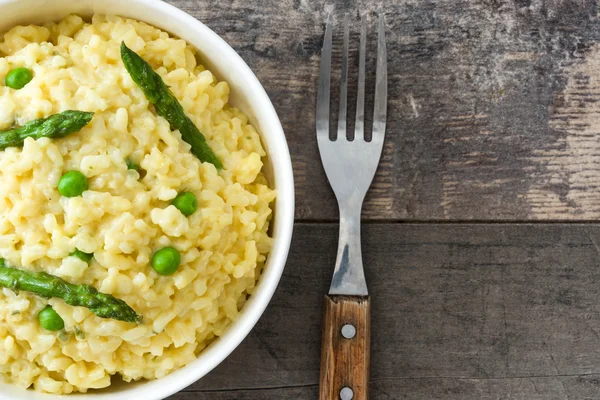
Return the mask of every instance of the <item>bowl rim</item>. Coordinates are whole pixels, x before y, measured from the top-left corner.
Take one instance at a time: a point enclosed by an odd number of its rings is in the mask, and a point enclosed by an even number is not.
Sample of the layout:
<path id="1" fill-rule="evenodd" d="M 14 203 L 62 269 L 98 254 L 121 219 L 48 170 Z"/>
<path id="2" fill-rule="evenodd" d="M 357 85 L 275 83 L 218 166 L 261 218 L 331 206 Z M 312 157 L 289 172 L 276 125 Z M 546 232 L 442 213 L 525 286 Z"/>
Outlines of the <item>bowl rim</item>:
<path id="1" fill-rule="evenodd" d="M 225 334 L 207 348 L 191 363 L 161 378 L 129 385 L 127 389 L 115 391 L 101 391 L 67 396 L 79 400 L 86 398 L 97 400 L 128 400 L 133 395 L 146 400 L 156 400 L 163 399 L 181 390 L 195 382 L 212 370 L 234 351 L 254 327 L 266 309 L 280 281 L 286 262 L 291 242 L 294 220 L 294 184 L 291 157 L 283 129 L 274 107 L 264 88 L 250 68 L 227 42 L 199 20 L 182 10 L 166 2 L 153 0 L 127 0 L 128 6 L 135 8 L 148 7 L 164 13 L 167 18 L 172 18 L 178 21 L 189 36 L 193 35 L 212 42 L 220 51 L 219 58 L 235 65 L 237 73 L 241 75 L 247 88 L 244 92 L 253 92 L 252 101 L 261 106 L 257 113 L 262 115 L 269 129 L 268 141 L 265 132 L 258 130 L 262 140 L 268 147 L 267 155 L 274 170 L 273 184 L 277 193 L 273 223 L 273 246 L 264 269 L 254 292 L 240 313 L 240 318 L 229 326 Z M 24 392 L 19 388 L 18 394 L 13 395 L 0 390 L 0 399 L 11 400 L 28 398 L 35 399 L 66 399 L 62 396 L 32 392 Z M 0 8 L 18 3 L 24 3 L 30 0 L 0 0 Z M 92 5 L 98 3 L 109 3 L 113 0 L 87 0 Z M 147 22 L 160 29 L 171 32 L 159 24 Z M 182 35 L 174 33 L 179 37 L 194 45 L 192 41 Z M 0 383 L 0 388 L 15 385 Z M 40 22 L 54 18 L 39 17 Z M 115 13 L 130 18 L 138 18 L 120 13 Z M 70 13 L 66 12 L 63 17 Z"/>

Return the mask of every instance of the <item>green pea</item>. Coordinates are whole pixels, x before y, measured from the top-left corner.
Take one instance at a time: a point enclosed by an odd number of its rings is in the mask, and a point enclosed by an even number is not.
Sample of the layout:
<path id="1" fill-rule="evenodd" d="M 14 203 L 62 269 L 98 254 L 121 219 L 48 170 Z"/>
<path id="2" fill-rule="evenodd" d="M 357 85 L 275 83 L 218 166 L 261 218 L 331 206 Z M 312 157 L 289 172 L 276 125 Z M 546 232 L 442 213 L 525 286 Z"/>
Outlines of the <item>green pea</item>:
<path id="1" fill-rule="evenodd" d="M 12 70 L 6 75 L 5 80 L 5 85 L 13 89 L 20 89 L 24 87 L 28 83 L 32 80 L 33 76 L 30 70 L 26 68 L 17 68 Z"/>
<path id="2" fill-rule="evenodd" d="M 74 256 L 87 263 L 89 263 L 93 257 L 93 253 L 86 253 L 78 249 L 75 249 L 71 254 L 70 252 L 70 256 Z"/>
<path id="3" fill-rule="evenodd" d="M 170 275 L 176 272 L 177 269 L 180 264 L 181 260 L 180 254 L 175 248 L 171 247 L 167 247 L 161 249 L 154 253 L 152 260 L 152 266 L 154 270 L 158 273 L 162 275 Z"/>
<path id="4" fill-rule="evenodd" d="M 62 176 L 59 181 L 58 186 L 58 190 L 60 194 L 66 197 L 73 197 L 80 196 L 84 191 L 88 189 L 88 183 L 86 178 L 81 172 L 77 171 L 69 171 Z"/>
<path id="5" fill-rule="evenodd" d="M 56 331 L 64 329 L 64 321 L 52 307 L 49 305 L 43 309 L 39 312 L 38 317 L 41 326 L 45 329 L 51 331 Z"/>
<path id="6" fill-rule="evenodd" d="M 189 216 L 196 212 L 197 208 L 197 201 L 196 197 L 193 193 L 187 192 L 183 192 L 178 194 L 172 202 L 175 207 L 180 210 L 181 213 L 186 216 Z"/>

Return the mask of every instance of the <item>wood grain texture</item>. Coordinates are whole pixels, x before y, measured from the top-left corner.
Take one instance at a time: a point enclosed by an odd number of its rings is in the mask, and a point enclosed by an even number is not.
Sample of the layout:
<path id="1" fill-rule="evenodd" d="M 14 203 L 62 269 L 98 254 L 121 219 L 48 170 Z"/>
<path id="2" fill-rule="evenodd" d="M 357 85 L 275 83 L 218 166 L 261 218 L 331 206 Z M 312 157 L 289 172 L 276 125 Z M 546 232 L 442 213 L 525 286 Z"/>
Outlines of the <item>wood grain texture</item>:
<path id="1" fill-rule="evenodd" d="M 600 268 L 600 226 L 588 224 L 477 225 L 433 224 L 370 224 L 363 227 L 364 257 L 372 307 L 370 395 L 372 400 L 405 399 L 478 400 L 482 399 L 573 400 L 600 398 Z M 327 292 L 336 255 L 337 228 L 334 224 L 297 224 L 288 265 L 271 305 L 247 339 L 217 369 L 171 400 L 212 399 L 291 399 L 310 400 L 318 398 L 319 369 L 323 294 Z"/>
<path id="2" fill-rule="evenodd" d="M 339 400 L 341 390 L 345 388 L 350 389 L 353 395 L 352 400 L 368 400 L 368 394 L 370 350 L 370 332 L 371 328 L 370 301 L 369 297 L 333 296 L 326 295 L 324 301 L 323 327 L 322 331 L 319 400 Z M 352 326 L 355 330 L 353 337 L 343 337 L 342 328 L 346 325 Z"/>
<path id="3" fill-rule="evenodd" d="M 600 25 L 597 0 L 333 0 L 326 2 L 314 0 L 224 0 L 216 3 L 199 0 L 168 0 L 203 21 L 233 46 L 252 68 L 268 92 L 283 123 L 293 159 L 297 194 L 297 216 L 302 220 L 337 220 L 336 202 L 326 182 L 316 146 L 314 116 L 320 50 L 326 14 L 331 11 L 338 22 L 346 11 L 356 18 L 351 30 L 351 54 L 349 115 L 353 115 L 356 78 L 356 51 L 358 43 L 358 11 L 367 11 L 370 16 L 367 92 L 367 111 L 372 105 L 375 45 L 375 14 L 379 9 L 386 13 L 389 62 L 389 98 L 388 139 L 380 169 L 365 204 L 364 218 L 374 220 L 583 220 L 600 218 L 600 126 L 595 119 L 600 113 L 598 90 Z M 336 81 L 339 77 L 341 36 L 339 28 L 335 33 L 333 112 L 338 108 Z"/>

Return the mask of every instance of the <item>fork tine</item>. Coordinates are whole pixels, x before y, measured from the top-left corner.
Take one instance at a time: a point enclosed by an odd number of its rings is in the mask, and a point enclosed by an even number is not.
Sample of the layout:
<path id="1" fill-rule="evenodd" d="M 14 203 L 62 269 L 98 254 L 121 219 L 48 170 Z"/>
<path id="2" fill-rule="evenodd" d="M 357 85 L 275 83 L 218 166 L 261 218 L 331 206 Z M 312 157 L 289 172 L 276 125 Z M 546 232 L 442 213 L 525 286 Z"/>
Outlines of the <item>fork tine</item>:
<path id="1" fill-rule="evenodd" d="M 382 143 L 384 139 L 386 126 L 387 104 L 387 55 L 385 33 L 385 15 L 380 13 L 379 18 L 377 59 L 376 76 L 376 82 L 374 106 L 373 125 L 373 130 L 372 139 Z"/>
<path id="2" fill-rule="evenodd" d="M 332 19 L 330 13 L 327 18 L 324 40 L 321 56 L 320 67 L 320 73 L 317 100 L 316 121 L 317 139 L 327 139 L 329 135 L 330 83 L 331 62 L 332 52 Z"/>
<path id="3" fill-rule="evenodd" d="M 340 95 L 337 138 L 338 140 L 346 138 L 347 132 L 346 118 L 347 110 L 347 92 L 348 70 L 348 58 L 349 36 L 349 30 L 348 15 L 346 13 L 344 19 L 343 53 L 341 74 Z"/>
<path id="4" fill-rule="evenodd" d="M 359 60 L 359 68 L 358 83 L 357 100 L 356 113 L 355 128 L 354 141 L 358 138 L 364 138 L 364 114 L 365 92 L 365 68 L 366 46 L 366 34 L 367 36 L 366 28 L 366 14 L 361 14 L 361 32 L 360 37 Z"/>

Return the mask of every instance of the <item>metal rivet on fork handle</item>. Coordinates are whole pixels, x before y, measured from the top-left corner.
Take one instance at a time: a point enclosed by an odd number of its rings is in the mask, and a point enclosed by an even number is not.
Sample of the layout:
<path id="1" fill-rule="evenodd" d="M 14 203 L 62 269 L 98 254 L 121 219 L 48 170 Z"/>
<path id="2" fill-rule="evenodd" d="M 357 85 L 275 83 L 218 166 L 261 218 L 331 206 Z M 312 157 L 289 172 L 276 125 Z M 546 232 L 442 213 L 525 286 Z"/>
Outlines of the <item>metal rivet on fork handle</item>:
<path id="1" fill-rule="evenodd" d="M 349 324 L 345 324 L 341 329 L 341 333 L 343 337 L 347 339 L 351 339 L 355 337 L 356 333 L 356 329 L 353 325 Z"/>
<path id="2" fill-rule="evenodd" d="M 352 389 L 348 387 L 345 387 L 341 389 L 340 394 L 340 400 L 352 400 L 354 396 L 354 393 Z"/>

